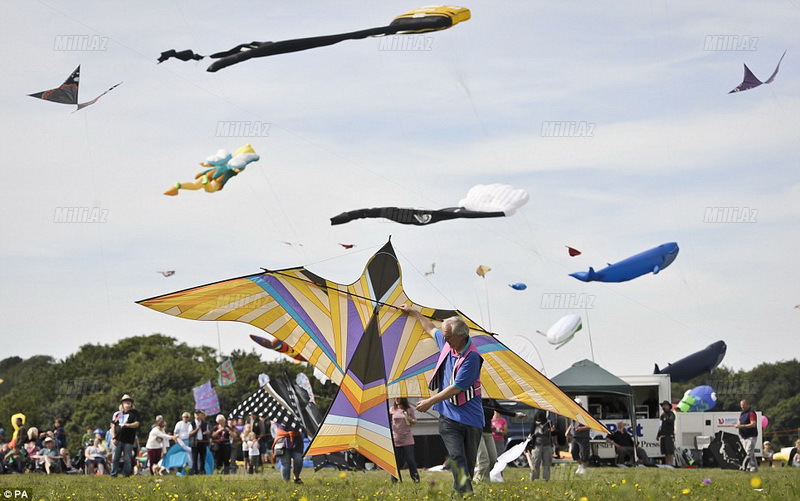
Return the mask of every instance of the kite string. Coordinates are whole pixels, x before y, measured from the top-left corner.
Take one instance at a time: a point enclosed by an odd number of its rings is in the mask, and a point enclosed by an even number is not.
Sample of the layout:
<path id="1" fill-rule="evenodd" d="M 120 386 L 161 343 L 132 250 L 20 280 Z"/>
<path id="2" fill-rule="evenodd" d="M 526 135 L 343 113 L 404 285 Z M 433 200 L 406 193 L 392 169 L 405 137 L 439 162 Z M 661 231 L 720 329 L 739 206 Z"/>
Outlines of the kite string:
<path id="1" fill-rule="evenodd" d="M 217 335 L 218 341 L 218 362 L 221 363 L 223 359 L 223 357 L 221 347 L 221 343 L 220 330 L 219 326 L 220 322 L 214 322 L 216 326 Z"/>
<path id="2" fill-rule="evenodd" d="M 321 263 L 337 259 L 340 259 L 352 256 L 353 255 L 369 251 L 371 251 L 376 248 L 382 247 L 386 243 L 382 241 L 382 243 L 363 248 L 356 250 L 348 250 L 347 254 L 339 255 L 334 256 L 306 264 L 305 267 L 312 266 Z"/>
<path id="3" fill-rule="evenodd" d="M 490 331 L 491 329 L 491 318 L 490 307 L 489 294 L 488 283 L 485 278 L 486 277 L 483 277 L 485 292 L 487 308 L 487 324 L 489 328 Z"/>
<path id="4" fill-rule="evenodd" d="M 481 299 L 479 292 L 476 288 L 475 290 L 476 302 L 477 302 L 481 320 L 481 324 L 485 323 L 485 319 L 483 315 L 483 311 Z"/>
<path id="5" fill-rule="evenodd" d="M 453 301 L 449 299 L 446 295 L 429 280 L 419 268 L 415 266 L 413 262 L 406 256 L 396 249 L 395 252 L 405 259 L 414 270 L 427 281 L 432 288 L 455 310 L 457 309 Z M 482 325 L 484 322 L 483 312 L 480 297 L 478 292 L 476 289 L 476 295 L 481 321 Z M 489 325 L 489 331 L 483 331 L 490 334 L 491 328 Z"/>
<path id="6" fill-rule="evenodd" d="M 97 227 L 99 247 L 104 272 L 103 277 L 106 293 L 106 301 L 109 326 L 113 327 L 111 323 L 112 316 L 111 299 L 108 277 L 108 265 L 105 254 L 103 236 L 103 224 L 91 225 Z M 92 151 L 90 137 L 88 119 L 87 113 L 84 113 L 85 134 L 88 163 L 90 170 L 90 176 L 94 197 L 93 204 L 100 205 L 97 195 L 98 191 Z"/>
<path id="7" fill-rule="evenodd" d="M 586 317 L 587 336 L 589 340 L 591 358 L 592 362 L 596 361 L 593 348 L 593 342 L 591 334 L 589 318 L 588 306 L 588 302 L 584 304 L 584 313 Z"/>

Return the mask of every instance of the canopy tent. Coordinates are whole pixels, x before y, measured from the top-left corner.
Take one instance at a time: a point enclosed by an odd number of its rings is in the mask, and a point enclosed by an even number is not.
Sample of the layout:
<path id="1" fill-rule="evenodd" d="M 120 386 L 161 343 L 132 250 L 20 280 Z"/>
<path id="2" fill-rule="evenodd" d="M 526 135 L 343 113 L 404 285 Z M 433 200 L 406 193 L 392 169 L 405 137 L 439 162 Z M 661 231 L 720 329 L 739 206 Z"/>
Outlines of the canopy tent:
<path id="1" fill-rule="evenodd" d="M 626 397 L 628 412 L 633 430 L 637 430 L 637 427 L 632 386 L 613 374 L 607 371 L 592 361 L 585 359 L 575 363 L 568 369 L 550 379 L 563 391 L 572 396 L 581 395 L 614 394 Z M 639 447 L 638 440 L 634 432 L 634 461 L 638 460 L 636 449 Z M 588 406 L 588 401 L 584 404 Z"/>

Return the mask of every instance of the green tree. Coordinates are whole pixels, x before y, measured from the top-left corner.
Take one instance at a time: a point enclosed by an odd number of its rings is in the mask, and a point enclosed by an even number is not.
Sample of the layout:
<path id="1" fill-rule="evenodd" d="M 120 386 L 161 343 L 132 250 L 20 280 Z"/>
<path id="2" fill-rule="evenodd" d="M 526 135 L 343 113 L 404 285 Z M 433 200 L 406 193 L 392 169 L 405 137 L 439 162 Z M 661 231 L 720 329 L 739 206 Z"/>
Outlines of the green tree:
<path id="1" fill-rule="evenodd" d="M 265 363 L 255 351 L 234 350 L 230 355 L 237 377 L 235 384 L 224 387 L 216 386 L 220 356 L 215 349 L 206 346 L 192 347 L 160 334 L 127 338 L 110 345 L 87 344 L 61 362 L 50 357 L 37 356 L 24 360 L 15 356 L 0 361 L 0 372 L 5 381 L 0 387 L 0 409 L 5 420 L 18 411 L 26 414 L 29 426 L 35 426 L 43 430 L 52 428 L 54 418 L 64 419 L 70 449 L 75 452 L 86 427 L 107 429 L 122 394 L 130 394 L 142 416 L 142 425 L 139 432 L 140 440 L 144 440 L 156 416 L 161 414 L 171 425 L 180 418 L 181 413 L 194 409 L 193 388 L 211 379 L 219 397 L 221 410 L 225 414 L 258 388 L 258 374 L 264 373 L 274 377 L 286 373 L 293 379 L 299 371 L 308 374 L 317 397 L 317 404 L 324 413 L 337 389 L 331 382 L 323 386 L 313 376 L 313 369 L 305 364 L 298 364 L 286 359 Z"/>

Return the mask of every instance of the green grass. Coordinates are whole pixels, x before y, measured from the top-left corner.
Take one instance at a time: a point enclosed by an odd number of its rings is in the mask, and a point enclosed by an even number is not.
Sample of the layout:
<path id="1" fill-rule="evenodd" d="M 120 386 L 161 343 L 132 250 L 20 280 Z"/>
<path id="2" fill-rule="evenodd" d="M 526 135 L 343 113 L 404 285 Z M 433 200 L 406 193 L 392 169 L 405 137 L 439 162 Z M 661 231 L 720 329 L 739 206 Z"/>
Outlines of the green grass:
<path id="1" fill-rule="evenodd" d="M 422 481 L 418 485 L 409 481 L 392 485 L 386 472 L 339 472 L 329 469 L 316 473 L 307 468 L 303 473 L 304 485 L 284 483 L 275 469 L 253 476 L 241 474 L 225 476 L 193 477 L 163 477 L 135 476 L 130 478 L 88 477 L 81 475 L 53 475 L 33 474 L 0 476 L 0 499 L 69 500 L 358 500 L 402 501 L 450 499 L 452 492 L 452 475 L 448 472 L 422 472 Z M 531 499 L 595 500 L 638 499 L 663 501 L 672 499 L 697 500 L 800 499 L 800 470 L 788 468 L 775 469 L 763 468 L 756 474 L 716 469 L 682 470 L 592 468 L 586 476 L 575 475 L 574 467 L 554 466 L 551 481 L 528 481 L 528 469 L 509 468 L 503 473 L 507 482 L 477 484 L 474 499 L 498 500 Z M 28 497 L 3 497 L 4 490 L 26 489 Z M 760 491 L 751 486 L 751 480 L 757 477 L 762 483 Z M 702 483 L 705 478 L 711 479 L 710 485 Z"/>

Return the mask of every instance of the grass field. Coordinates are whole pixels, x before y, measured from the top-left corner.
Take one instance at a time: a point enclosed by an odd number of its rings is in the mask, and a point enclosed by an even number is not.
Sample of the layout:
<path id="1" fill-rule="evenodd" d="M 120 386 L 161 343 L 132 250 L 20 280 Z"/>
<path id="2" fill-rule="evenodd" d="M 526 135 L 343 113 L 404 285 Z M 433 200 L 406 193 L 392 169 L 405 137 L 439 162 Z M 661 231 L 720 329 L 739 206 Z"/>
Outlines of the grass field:
<path id="1" fill-rule="evenodd" d="M 0 499 L 67 500 L 365 500 L 398 501 L 449 499 L 452 493 L 452 475 L 448 472 L 422 472 L 422 481 L 418 484 L 407 482 L 392 485 L 384 472 L 340 472 L 328 469 L 315 473 L 310 468 L 303 471 L 304 484 L 284 483 L 275 469 L 252 477 L 244 474 L 201 477 L 162 477 L 136 476 L 128 478 L 88 477 L 81 475 L 46 475 L 42 474 L 4 475 L 0 477 Z M 775 469 L 765 468 L 754 474 L 727 470 L 709 469 L 686 470 L 594 468 L 586 475 L 575 475 L 574 467 L 560 466 L 554 468 L 551 481 L 528 481 L 528 469 L 510 468 L 503 473 L 507 482 L 475 485 L 475 499 L 497 500 L 532 499 L 546 499 L 586 501 L 626 499 L 666 500 L 674 499 L 719 500 L 733 501 L 753 499 L 800 500 L 800 469 L 787 468 Z"/>

